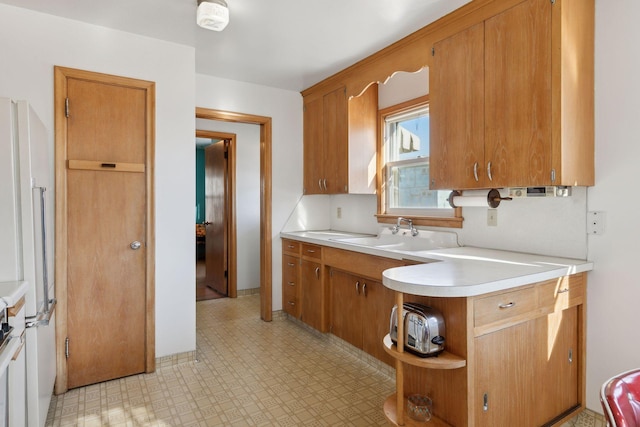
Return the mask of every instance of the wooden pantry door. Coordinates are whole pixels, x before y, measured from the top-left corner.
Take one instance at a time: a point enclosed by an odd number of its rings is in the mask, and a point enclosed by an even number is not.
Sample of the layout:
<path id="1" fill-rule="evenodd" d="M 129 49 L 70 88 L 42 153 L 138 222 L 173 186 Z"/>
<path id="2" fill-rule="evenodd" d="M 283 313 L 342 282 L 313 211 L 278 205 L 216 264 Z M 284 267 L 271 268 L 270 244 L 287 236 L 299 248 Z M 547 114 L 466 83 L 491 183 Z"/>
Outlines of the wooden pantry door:
<path id="1" fill-rule="evenodd" d="M 154 83 L 75 70 L 56 68 L 56 122 L 57 226 L 58 298 L 61 302 L 58 325 L 58 380 L 56 391 L 77 387 L 153 370 L 155 365 L 153 314 L 153 232 L 152 215 Z"/>

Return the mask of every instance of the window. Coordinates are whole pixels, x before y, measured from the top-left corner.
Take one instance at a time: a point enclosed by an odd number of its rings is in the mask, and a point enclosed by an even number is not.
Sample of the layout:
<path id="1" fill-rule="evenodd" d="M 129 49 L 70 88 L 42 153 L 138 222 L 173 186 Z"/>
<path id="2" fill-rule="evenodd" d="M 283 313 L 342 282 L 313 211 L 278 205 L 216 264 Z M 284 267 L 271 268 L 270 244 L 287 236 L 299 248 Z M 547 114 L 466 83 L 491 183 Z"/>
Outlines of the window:
<path id="1" fill-rule="evenodd" d="M 380 161 L 379 170 L 381 176 L 379 192 L 379 222 L 393 222 L 398 215 L 412 218 L 417 225 L 439 225 L 451 227 L 460 227 L 459 210 L 451 208 L 448 202 L 450 190 L 429 190 L 429 108 L 428 97 L 423 97 L 418 99 L 380 111 L 381 140 L 379 146 Z"/>

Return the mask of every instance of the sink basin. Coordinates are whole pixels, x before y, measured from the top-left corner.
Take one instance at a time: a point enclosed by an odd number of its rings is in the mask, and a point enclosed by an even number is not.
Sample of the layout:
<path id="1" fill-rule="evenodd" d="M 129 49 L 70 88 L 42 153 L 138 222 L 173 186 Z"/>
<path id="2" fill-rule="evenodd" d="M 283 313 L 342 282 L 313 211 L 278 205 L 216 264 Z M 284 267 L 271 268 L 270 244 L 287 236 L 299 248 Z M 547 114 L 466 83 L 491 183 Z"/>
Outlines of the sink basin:
<path id="1" fill-rule="evenodd" d="M 410 252 L 421 251 L 454 247 L 458 247 L 456 233 L 446 232 L 434 232 L 421 230 L 419 236 L 414 236 L 403 234 L 399 234 L 383 233 L 377 236 L 369 236 L 345 238 L 334 238 L 330 239 L 338 242 L 363 246 L 380 249 Z"/>

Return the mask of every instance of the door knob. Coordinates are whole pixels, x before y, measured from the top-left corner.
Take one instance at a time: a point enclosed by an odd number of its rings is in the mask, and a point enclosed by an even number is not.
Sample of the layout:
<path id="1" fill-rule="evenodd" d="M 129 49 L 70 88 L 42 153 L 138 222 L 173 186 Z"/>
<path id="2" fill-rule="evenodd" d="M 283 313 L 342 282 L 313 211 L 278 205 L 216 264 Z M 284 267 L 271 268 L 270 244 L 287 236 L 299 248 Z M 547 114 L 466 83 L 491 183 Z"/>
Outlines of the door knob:
<path id="1" fill-rule="evenodd" d="M 141 246 L 141 242 L 137 241 L 135 241 L 130 244 L 130 248 L 134 250 L 138 250 Z"/>

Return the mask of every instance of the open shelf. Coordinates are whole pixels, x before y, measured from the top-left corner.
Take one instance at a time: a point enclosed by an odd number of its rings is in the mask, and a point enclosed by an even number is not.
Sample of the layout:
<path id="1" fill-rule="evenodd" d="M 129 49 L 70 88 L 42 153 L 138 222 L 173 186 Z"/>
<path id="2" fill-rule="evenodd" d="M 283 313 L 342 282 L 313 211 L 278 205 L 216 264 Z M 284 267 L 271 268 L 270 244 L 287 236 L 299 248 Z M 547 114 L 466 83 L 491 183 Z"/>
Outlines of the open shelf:
<path id="1" fill-rule="evenodd" d="M 410 418 L 405 411 L 404 420 L 404 426 L 412 427 L 415 426 L 423 426 L 427 425 L 431 427 L 450 427 L 450 425 L 438 418 L 434 416 L 427 422 L 423 421 L 417 421 Z M 385 416 L 390 423 L 396 426 L 398 425 L 397 420 L 396 393 L 386 399 L 383 406 Z M 404 402 L 405 408 L 407 403 L 407 399 L 405 397 Z"/>
<path id="2" fill-rule="evenodd" d="M 397 346 L 392 341 L 389 334 L 384 337 L 383 342 L 385 351 L 397 360 L 399 360 L 407 364 L 423 368 L 438 369 L 457 369 L 466 366 L 466 360 L 449 352 L 445 351 L 434 357 L 428 357 L 422 358 L 407 352 L 401 352 L 397 350 Z"/>

